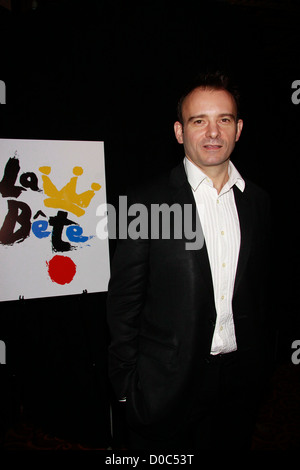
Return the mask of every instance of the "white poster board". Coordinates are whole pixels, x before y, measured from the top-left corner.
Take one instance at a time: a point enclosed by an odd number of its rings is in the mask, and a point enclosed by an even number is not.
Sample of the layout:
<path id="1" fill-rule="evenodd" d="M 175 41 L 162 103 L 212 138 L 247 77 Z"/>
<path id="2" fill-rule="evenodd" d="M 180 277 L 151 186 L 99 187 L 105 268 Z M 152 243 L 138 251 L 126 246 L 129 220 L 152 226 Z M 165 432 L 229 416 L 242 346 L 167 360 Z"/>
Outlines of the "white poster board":
<path id="1" fill-rule="evenodd" d="M 104 143 L 91 141 L 59 141 L 0 139 L 0 301 L 78 294 L 84 292 L 93 293 L 106 291 L 110 274 L 108 239 L 99 239 L 96 235 L 96 227 L 97 223 L 96 210 L 99 205 L 106 203 L 106 193 L 104 151 Z"/>

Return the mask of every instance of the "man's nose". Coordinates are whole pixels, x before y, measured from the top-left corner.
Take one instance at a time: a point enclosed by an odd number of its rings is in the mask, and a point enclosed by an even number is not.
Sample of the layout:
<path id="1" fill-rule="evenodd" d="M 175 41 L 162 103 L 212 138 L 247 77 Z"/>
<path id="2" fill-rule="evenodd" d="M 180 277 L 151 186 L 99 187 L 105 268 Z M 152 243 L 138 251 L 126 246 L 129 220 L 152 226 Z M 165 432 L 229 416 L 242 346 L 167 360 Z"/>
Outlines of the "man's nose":
<path id="1" fill-rule="evenodd" d="M 206 133 L 206 137 L 215 139 L 216 138 L 218 137 L 220 132 L 219 133 L 219 128 L 217 122 L 209 122 L 207 126 Z"/>

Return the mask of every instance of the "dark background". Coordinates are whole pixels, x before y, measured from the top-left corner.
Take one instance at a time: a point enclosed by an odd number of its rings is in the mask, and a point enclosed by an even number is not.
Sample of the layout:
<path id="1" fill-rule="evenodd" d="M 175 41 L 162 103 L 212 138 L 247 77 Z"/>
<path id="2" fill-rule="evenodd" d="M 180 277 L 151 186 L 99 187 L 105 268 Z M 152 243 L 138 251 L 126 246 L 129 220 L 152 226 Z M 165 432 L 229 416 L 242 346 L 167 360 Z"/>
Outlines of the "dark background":
<path id="1" fill-rule="evenodd" d="M 243 93 L 242 108 L 245 129 L 234 153 L 233 161 L 243 176 L 252 180 L 269 191 L 273 204 L 273 236 L 272 257 L 274 276 L 272 294 L 276 312 L 274 319 L 278 333 L 276 364 L 291 364 L 292 342 L 300 339 L 300 332 L 296 298 L 298 283 L 298 217 L 299 125 L 300 107 L 291 103 L 292 81 L 300 79 L 299 14 L 298 1 L 218 1 L 166 2 L 157 0 L 138 2 L 80 0 L 40 1 L 35 9 L 30 8 L 31 2 L 12 2 L 12 12 L 0 6 L 0 38 L 1 50 L 0 79 L 6 82 L 6 105 L 0 107 L 0 138 L 83 140 L 103 140 L 105 145 L 107 200 L 113 204 L 131 183 L 172 167 L 183 158 L 183 149 L 177 143 L 173 134 L 173 123 L 176 119 L 176 103 L 186 83 L 197 73 L 207 67 L 225 68 L 235 76 Z M 2 427 L 5 431 L 22 417 L 58 435 L 104 448 L 110 445 L 110 402 L 114 406 L 106 370 L 108 336 L 105 319 L 106 293 L 74 296 L 0 303 L 0 339 L 6 342 L 7 364 L 1 367 L 0 404 Z M 119 432 L 116 417 L 115 436 Z"/>

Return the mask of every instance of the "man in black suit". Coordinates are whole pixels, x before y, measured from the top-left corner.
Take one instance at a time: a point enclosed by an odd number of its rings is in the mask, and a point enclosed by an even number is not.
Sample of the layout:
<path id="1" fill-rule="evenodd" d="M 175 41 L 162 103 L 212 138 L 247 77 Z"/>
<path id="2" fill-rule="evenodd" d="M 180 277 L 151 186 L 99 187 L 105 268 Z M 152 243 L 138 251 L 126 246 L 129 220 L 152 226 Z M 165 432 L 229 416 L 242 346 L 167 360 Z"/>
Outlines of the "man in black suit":
<path id="1" fill-rule="evenodd" d="M 239 117 L 238 95 L 228 78 L 221 74 L 205 74 L 181 99 L 178 106 L 178 120 L 174 126 L 176 140 L 184 146 L 185 156 L 183 162 L 168 174 L 135 188 L 130 194 L 129 201 L 147 209 L 149 236 L 131 236 L 119 240 L 113 260 L 108 295 L 108 322 L 111 334 L 109 353 L 109 373 L 117 398 L 124 403 L 130 434 L 130 447 L 134 449 L 167 450 L 249 449 L 257 404 L 261 392 L 268 363 L 266 299 L 269 229 L 269 199 L 266 193 L 250 181 L 244 180 L 229 158 L 242 132 L 243 122 Z M 170 232 L 167 237 L 151 218 L 152 207 L 181 207 L 183 218 L 169 217 Z M 194 245 L 191 241 L 190 233 L 195 234 Z"/>

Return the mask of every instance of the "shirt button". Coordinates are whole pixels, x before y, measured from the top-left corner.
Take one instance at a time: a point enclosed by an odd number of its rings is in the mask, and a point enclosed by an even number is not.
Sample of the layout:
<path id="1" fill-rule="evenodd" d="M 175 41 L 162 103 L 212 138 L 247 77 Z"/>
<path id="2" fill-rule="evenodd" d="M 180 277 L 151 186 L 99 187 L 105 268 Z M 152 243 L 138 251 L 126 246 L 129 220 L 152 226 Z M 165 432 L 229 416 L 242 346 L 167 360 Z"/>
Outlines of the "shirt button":
<path id="1" fill-rule="evenodd" d="M 221 298 L 221 300 L 224 300 L 224 295 L 222 295 Z"/>
<path id="2" fill-rule="evenodd" d="M 221 235 L 224 235 L 224 231 L 221 231 Z"/>
<path id="3" fill-rule="evenodd" d="M 226 267 L 226 263 L 222 263 L 222 266 L 223 268 Z"/>
<path id="4" fill-rule="evenodd" d="M 220 326 L 220 331 L 223 331 L 223 326 Z"/>

